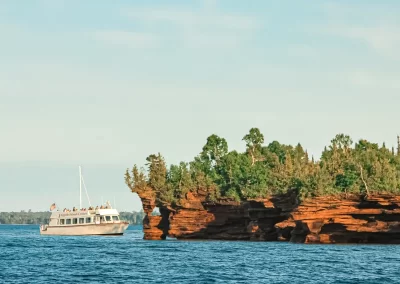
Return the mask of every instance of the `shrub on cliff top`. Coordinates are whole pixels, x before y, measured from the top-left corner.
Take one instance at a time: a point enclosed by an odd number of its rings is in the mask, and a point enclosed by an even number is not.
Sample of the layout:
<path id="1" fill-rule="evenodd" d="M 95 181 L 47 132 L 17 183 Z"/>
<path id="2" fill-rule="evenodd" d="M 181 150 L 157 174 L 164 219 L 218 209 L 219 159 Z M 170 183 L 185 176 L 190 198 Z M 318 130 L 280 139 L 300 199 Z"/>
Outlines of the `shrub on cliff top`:
<path id="1" fill-rule="evenodd" d="M 257 128 L 253 128 L 243 138 L 246 144 L 245 152 L 228 151 L 228 145 L 225 139 L 214 134 L 207 138 L 206 143 L 199 155 L 192 161 L 188 163 L 182 162 L 178 165 L 171 165 L 168 170 L 161 154 L 151 155 L 147 158 L 147 175 L 143 170 L 139 171 L 135 164 L 131 172 L 127 170 L 125 177 L 125 181 L 132 191 L 138 191 L 147 187 L 152 189 L 156 194 L 157 203 L 176 203 L 190 191 L 200 191 L 209 193 L 209 200 L 215 200 L 221 197 L 229 197 L 238 200 L 266 197 L 275 194 L 285 193 L 290 189 L 296 191 L 301 198 L 324 195 L 353 193 L 360 194 L 381 193 L 400 193 L 400 155 L 383 146 L 363 140 L 353 145 L 353 141 L 348 135 L 338 134 L 331 140 L 331 144 L 325 148 L 319 161 L 309 158 L 307 151 L 299 143 L 295 146 L 287 145 L 274 141 L 264 146 L 264 137 Z"/>

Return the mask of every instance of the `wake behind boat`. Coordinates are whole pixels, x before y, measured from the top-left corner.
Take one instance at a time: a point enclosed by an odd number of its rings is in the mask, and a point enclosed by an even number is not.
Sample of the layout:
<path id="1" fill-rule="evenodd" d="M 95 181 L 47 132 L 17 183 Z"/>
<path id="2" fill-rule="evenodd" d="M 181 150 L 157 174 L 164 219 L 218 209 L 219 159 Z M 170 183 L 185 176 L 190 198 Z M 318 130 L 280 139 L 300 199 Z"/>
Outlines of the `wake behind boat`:
<path id="1" fill-rule="evenodd" d="M 80 209 L 73 209 L 72 211 L 65 209 L 62 211 L 53 211 L 50 217 L 49 224 L 40 226 L 40 234 L 45 235 L 62 235 L 66 236 L 68 235 L 72 236 L 91 235 L 122 235 L 130 224 L 124 221 L 121 221 L 117 210 L 112 208 L 109 202 L 104 206 L 94 208 L 91 206 L 87 209 L 83 209 L 81 199 L 82 181 L 83 181 L 80 168 Z M 54 204 L 50 207 L 50 211 L 54 210 L 57 206 Z"/>

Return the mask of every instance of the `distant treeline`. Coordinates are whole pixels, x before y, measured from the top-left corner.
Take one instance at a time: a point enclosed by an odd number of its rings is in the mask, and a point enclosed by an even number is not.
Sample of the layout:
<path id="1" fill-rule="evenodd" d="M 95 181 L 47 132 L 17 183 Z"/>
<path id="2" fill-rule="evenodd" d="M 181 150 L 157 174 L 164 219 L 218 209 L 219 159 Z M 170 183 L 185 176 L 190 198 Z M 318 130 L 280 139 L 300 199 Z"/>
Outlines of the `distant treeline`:
<path id="1" fill-rule="evenodd" d="M 20 212 L 0 212 L 0 224 L 48 224 L 51 212 L 28 212 L 22 211 Z M 139 212 L 120 212 L 120 218 L 123 220 L 129 221 L 130 224 L 137 225 L 141 225 L 145 214 L 143 211 Z"/>
<path id="2" fill-rule="evenodd" d="M 142 211 L 138 212 L 120 212 L 120 219 L 123 220 L 129 221 L 130 224 L 139 225 L 141 225 L 145 216 L 145 213 Z"/>

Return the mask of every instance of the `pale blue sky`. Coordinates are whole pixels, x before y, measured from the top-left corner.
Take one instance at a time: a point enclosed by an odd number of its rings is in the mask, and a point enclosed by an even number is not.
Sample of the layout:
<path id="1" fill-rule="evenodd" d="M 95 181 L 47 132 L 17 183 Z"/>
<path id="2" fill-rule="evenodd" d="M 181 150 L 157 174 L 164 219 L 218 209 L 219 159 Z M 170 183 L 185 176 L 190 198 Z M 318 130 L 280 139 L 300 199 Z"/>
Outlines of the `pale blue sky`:
<path id="1" fill-rule="evenodd" d="M 142 207 L 137 197 L 129 192 L 123 181 L 124 170 L 135 163 L 144 164 L 146 155 L 160 151 L 170 164 L 191 159 L 200 152 L 207 136 L 214 133 L 226 138 L 231 149 L 245 150 L 241 139 L 251 127 L 260 127 L 268 143 L 273 140 L 293 144 L 299 142 L 317 157 L 335 134 L 345 132 L 355 139 L 363 138 L 393 146 L 399 132 L 400 80 L 400 1 L 390 1 L 266 1 L 122 1 L 0 0 L 0 211 L 45 210 L 55 200 L 61 208 L 78 206 L 78 164 L 84 167 L 85 178 L 93 203 L 115 198 L 120 210 L 138 210 Z"/>

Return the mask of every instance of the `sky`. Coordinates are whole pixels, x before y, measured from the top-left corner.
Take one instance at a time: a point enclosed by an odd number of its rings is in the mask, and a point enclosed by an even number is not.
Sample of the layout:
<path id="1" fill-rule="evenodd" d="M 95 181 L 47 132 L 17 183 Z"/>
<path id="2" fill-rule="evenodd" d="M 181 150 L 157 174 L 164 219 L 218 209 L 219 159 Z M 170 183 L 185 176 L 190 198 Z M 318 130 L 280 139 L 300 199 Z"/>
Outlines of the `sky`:
<path id="1" fill-rule="evenodd" d="M 0 0 L 0 211 L 18 211 L 22 210 L 45 211 L 55 201 L 60 208 L 79 206 L 79 184 L 78 165 L 82 165 L 85 181 L 92 204 L 115 200 L 118 210 L 141 210 L 140 199 L 127 188 L 123 178 L 125 169 L 136 164 L 142 166 L 149 154 L 161 152 L 168 164 L 191 160 L 199 153 L 209 135 L 216 134 L 227 139 L 230 150 L 245 151 L 243 136 L 253 127 L 258 127 L 264 135 L 266 144 L 274 140 L 287 144 L 299 143 L 318 159 L 325 145 L 338 133 L 349 134 L 355 141 L 362 138 L 394 147 L 399 132 L 400 80 L 400 2 L 396 0 L 275 1 L 261 0 L 246 1 L 224 0 L 172 1 L 29 0 Z"/>

